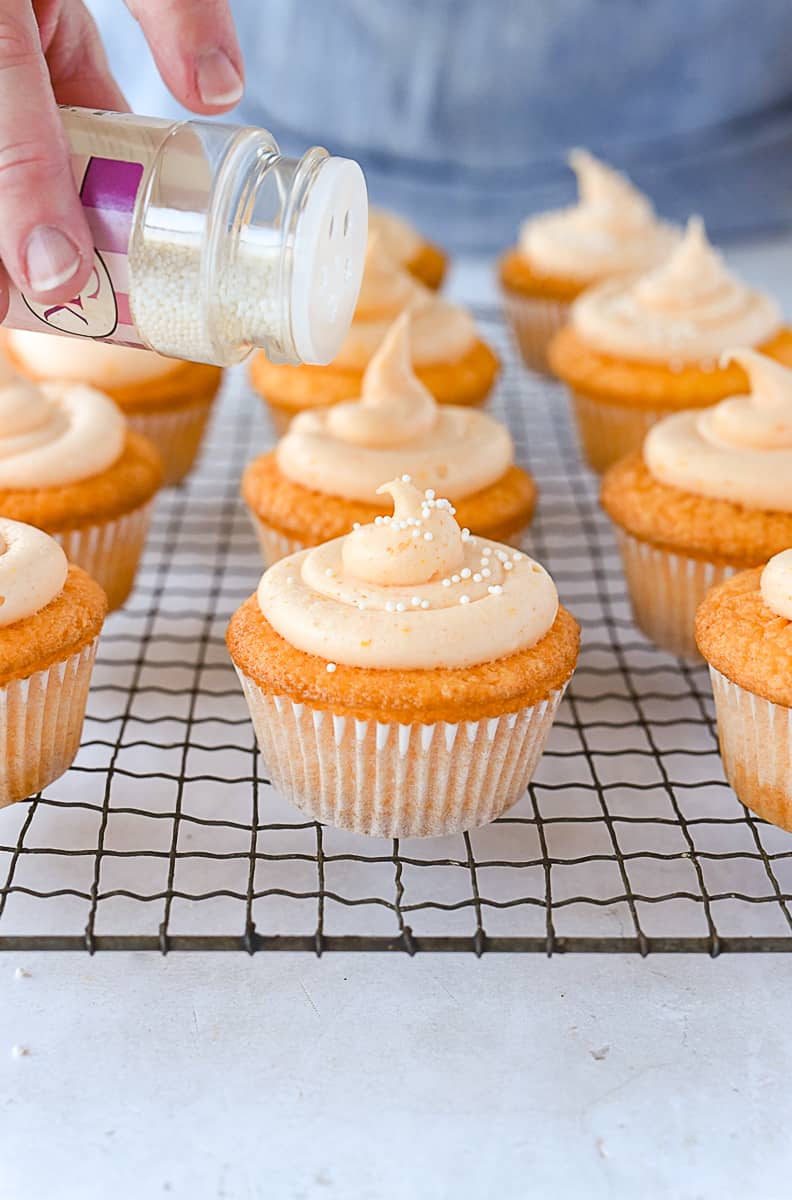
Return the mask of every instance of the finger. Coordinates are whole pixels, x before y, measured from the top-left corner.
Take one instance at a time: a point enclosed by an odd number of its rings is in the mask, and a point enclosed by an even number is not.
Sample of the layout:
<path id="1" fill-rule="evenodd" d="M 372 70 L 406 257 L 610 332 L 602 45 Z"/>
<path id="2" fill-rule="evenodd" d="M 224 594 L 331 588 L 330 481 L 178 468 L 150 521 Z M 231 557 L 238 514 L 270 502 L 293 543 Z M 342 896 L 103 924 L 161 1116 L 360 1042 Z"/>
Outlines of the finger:
<path id="1" fill-rule="evenodd" d="M 125 0 L 128 7 L 141 26 L 163 80 L 178 100 L 193 111 L 209 113 L 225 111 L 239 101 L 244 90 L 242 58 L 227 0 Z"/>
<path id="2" fill-rule="evenodd" d="M 15 0 L 0 0 L 0 256 L 13 283 L 42 301 L 67 299 L 88 280 L 93 254 L 91 237 L 73 182 L 66 139 L 55 102 L 32 8 Z"/>
<path id="3" fill-rule="evenodd" d="M 56 5 L 46 0 L 36 6 L 41 37 L 56 99 L 61 104 L 107 109 L 113 111 L 126 111 L 129 107 L 123 94 L 111 74 L 102 42 L 93 18 L 81 0 L 63 0 Z"/>
<path id="4" fill-rule="evenodd" d="M 0 264 L 0 323 L 5 320 L 9 305 L 9 299 L 8 278 L 2 264 Z"/>

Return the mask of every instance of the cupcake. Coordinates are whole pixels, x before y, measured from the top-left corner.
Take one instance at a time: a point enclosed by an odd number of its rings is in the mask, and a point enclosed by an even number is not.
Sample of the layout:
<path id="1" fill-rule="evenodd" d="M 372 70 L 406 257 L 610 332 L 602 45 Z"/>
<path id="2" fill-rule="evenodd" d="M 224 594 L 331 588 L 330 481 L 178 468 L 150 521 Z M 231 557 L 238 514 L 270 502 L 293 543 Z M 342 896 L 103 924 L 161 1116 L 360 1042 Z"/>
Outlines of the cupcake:
<path id="1" fill-rule="evenodd" d="M 549 349 L 550 366 L 568 384 L 584 453 L 594 470 L 603 470 L 620 457 L 639 448 L 648 429 L 661 417 L 677 411 L 713 404 L 745 388 L 745 378 L 738 362 L 718 363 L 723 352 L 735 345 L 751 347 L 792 366 L 792 330 L 785 326 L 775 300 L 743 284 L 728 270 L 719 254 L 709 245 L 701 220 L 692 218 L 682 241 L 663 265 L 637 279 L 613 280 L 587 291 L 574 303 L 569 324 L 556 334 Z"/>
<path id="2" fill-rule="evenodd" d="M 438 404 L 412 368 L 409 341 L 410 311 L 398 317 L 366 368 L 359 399 L 299 414 L 275 450 L 250 462 L 242 479 L 242 493 L 250 511 L 267 565 L 286 555 L 347 533 L 357 524 L 367 524 L 391 511 L 380 493 L 379 482 L 404 470 L 422 490 L 435 483 L 456 506 L 458 522 L 477 534 L 496 540 L 517 542 L 532 517 L 537 488 L 529 474 L 514 465 L 514 447 L 506 427 L 477 409 Z"/>
<path id="3" fill-rule="evenodd" d="M 315 819 L 364 834 L 380 836 L 431 836 L 457 833 L 492 821 L 520 798 L 541 755 L 556 710 L 577 659 L 579 635 L 575 620 L 559 605 L 554 584 L 543 568 L 521 553 L 459 529 L 451 504 L 398 479 L 382 488 L 394 498 L 394 513 L 342 537 L 283 559 L 263 574 L 258 590 L 232 617 L 226 640 L 245 693 L 261 750 L 274 783 L 296 806 Z"/>
<path id="4" fill-rule="evenodd" d="M 97 642 L 107 610 L 107 600 L 101 588 L 78 567 L 69 564 L 61 547 L 41 530 L 0 517 L 0 755 L 0 807 L 36 794 L 68 769 L 78 749 Z"/>
<path id="5" fill-rule="evenodd" d="M 395 212 L 373 206 L 369 208 L 369 234 L 379 238 L 387 255 L 428 288 L 436 290 L 441 287 L 447 267 L 447 256 L 438 246 L 425 239 L 413 225 Z"/>
<path id="6" fill-rule="evenodd" d="M 293 416 L 307 409 L 317 409 L 360 396 L 365 369 L 383 340 L 395 317 L 409 307 L 412 313 L 411 334 L 412 360 L 417 374 L 438 402 L 463 406 L 479 405 L 485 400 L 497 375 L 498 361 L 492 350 L 479 337 L 473 317 L 467 310 L 443 300 L 413 278 L 388 256 L 379 237 L 370 238 L 360 295 L 350 331 L 336 359 L 327 366 L 273 364 L 261 351 L 253 357 L 250 373 L 253 387 L 268 402 L 277 431 L 284 432 Z"/>
<path id="7" fill-rule="evenodd" d="M 199 363 L 177 361 L 152 352 L 88 339 L 10 330 L 5 335 L 4 345 L 9 362 L 18 373 L 37 382 L 55 381 L 82 383 L 98 389 L 110 397 L 124 413 L 130 429 L 147 437 L 157 448 L 163 460 L 165 485 L 180 483 L 190 471 L 199 451 L 213 403 L 222 379 L 220 368 Z"/>
<path id="8" fill-rule="evenodd" d="M 148 528 L 151 503 L 162 482 L 162 465 L 157 451 L 145 437 L 127 430 L 124 416 L 107 396 L 84 385 L 54 382 L 38 385 L 19 377 L 0 386 L 0 515 L 35 526 L 54 536 L 62 545 L 70 562 L 79 565 L 105 589 L 111 609 L 121 606 L 130 592 Z"/>
<path id="9" fill-rule="evenodd" d="M 529 218 L 521 227 L 518 244 L 502 257 L 499 268 L 506 312 L 526 364 L 537 371 L 547 372 L 547 348 L 552 335 L 567 321 L 570 304 L 588 287 L 617 276 L 649 270 L 665 259 L 678 241 L 678 230 L 656 218 L 651 203 L 624 176 L 583 150 L 574 150 L 568 160 L 577 177 L 579 200 L 575 205 Z"/>
<path id="10" fill-rule="evenodd" d="M 741 802 L 766 820 L 792 832 L 792 549 L 787 549 L 774 556 L 765 567 L 742 572 L 715 587 L 703 601 L 696 616 L 696 636 L 699 649 L 709 666 L 716 708 L 720 747 L 726 776 Z"/>
<path id="11" fill-rule="evenodd" d="M 734 361 L 748 374 L 750 394 L 734 396 L 706 409 L 684 411 L 662 419 L 646 436 L 642 453 L 633 453 L 609 469 L 604 478 L 601 492 L 602 504 L 615 525 L 636 624 L 653 642 L 679 656 L 696 658 L 694 623 L 696 608 L 708 589 L 737 570 L 758 566 L 792 543 L 792 371 L 752 350 L 732 350 L 724 359 L 724 370 Z"/>

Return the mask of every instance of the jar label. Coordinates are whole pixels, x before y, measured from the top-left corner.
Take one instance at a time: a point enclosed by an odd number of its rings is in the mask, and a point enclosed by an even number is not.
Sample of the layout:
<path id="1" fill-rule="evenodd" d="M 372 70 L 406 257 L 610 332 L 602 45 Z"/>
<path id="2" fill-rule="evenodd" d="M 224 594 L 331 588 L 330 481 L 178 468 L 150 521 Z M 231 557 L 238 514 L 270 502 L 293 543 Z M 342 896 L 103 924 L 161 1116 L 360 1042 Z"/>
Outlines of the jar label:
<path id="1" fill-rule="evenodd" d="M 94 243 L 93 269 L 87 282 L 80 292 L 65 302 L 42 304 L 24 295 L 11 285 L 9 309 L 4 324 L 14 328 L 73 335 L 142 348 L 143 344 L 133 321 L 130 309 L 128 253 L 137 195 L 145 171 L 141 162 L 81 154 L 71 154 L 72 168 Z"/>

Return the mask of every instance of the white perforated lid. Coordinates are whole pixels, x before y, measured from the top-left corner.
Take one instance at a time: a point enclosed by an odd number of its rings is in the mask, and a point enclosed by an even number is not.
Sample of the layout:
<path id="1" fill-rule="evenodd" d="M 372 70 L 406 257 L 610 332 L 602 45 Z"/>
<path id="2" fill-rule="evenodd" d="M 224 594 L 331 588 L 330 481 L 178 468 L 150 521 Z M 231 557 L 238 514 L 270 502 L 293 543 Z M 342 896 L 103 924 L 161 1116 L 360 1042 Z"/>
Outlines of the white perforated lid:
<path id="1" fill-rule="evenodd" d="M 360 289 L 366 250 L 368 213 L 367 190 L 362 170 L 356 162 L 338 157 L 328 157 L 321 164 L 313 180 L 295 227 L 290 302 L 292 337 L 297 354 L 303 362 L 324 365 L 336 356 L 349 329 Z"/>

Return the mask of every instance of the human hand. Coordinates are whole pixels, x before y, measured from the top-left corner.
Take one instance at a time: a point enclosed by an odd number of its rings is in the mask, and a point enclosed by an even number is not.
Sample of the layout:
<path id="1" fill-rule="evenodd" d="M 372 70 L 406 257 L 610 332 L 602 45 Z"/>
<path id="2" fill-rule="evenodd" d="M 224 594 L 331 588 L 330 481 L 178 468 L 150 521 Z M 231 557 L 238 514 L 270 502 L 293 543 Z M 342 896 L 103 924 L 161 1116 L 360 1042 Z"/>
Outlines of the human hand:
<path id="1" fill-rule="evenodd" d="M 82 0 L 0 0 L 0 321 L 8 306 L 8 279 L 38 302 L 65 301 L 81 289 L 91 272 L 93 259 L 92 241 L 72 177 L 68 146 L 56 105 L 60 104 L 124 111 L 128 107 L 110 72 L 96 26 Z M 227 0 L 125 0 L 131 13 L 139 21 L 163 79 L 178 100 L 195 112 L 210 114 L 224 111 L 238 102 L 243 90 L 242 60 Z"/>

